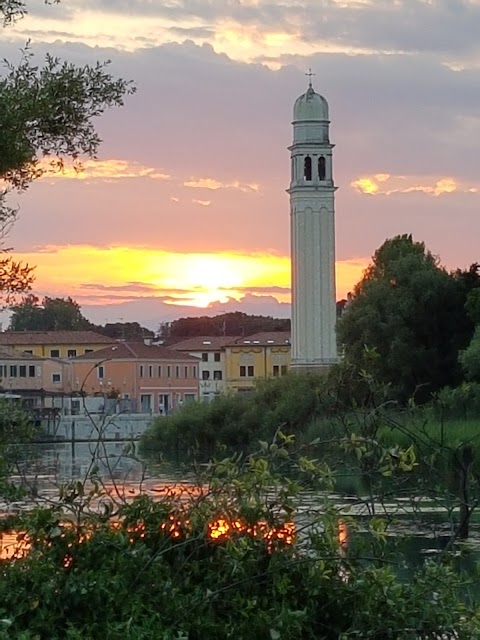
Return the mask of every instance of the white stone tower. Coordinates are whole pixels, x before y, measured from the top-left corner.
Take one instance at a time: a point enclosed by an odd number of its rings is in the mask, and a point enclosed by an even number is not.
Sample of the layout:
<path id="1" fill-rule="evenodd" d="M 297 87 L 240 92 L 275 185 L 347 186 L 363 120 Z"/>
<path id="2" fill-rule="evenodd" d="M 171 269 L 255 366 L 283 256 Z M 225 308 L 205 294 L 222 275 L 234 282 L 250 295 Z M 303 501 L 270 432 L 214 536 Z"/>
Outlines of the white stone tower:
<path id="1" fill-rule="evenodd" d="M 308 90 L 296 100 L 293 113 L 293 144 L 288 148 L 291 152 L 291 182 L 288 191 L 290 195 L 291 230 L 292 296 L 292 369 L 299 372 L 322 370 L 337 362 L 336 334 L 335 257 L 334 196 L 336 190 L 333 179 L 332 166 L 332 150 L 334 146 L 329 140 L 329 113 L 327 100 L 312 88 L 311 74 Z"/>

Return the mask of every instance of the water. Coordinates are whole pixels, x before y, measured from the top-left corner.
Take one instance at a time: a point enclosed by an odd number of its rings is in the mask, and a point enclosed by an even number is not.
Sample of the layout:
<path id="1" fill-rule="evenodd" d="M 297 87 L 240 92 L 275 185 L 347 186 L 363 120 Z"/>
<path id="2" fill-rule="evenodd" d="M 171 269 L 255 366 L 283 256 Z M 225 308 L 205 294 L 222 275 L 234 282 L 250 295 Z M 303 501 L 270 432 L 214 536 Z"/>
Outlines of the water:
<path id="1" fill-rule="evenodd" d="M 177 464 L 165 464 L 149 468 L 138 457 L 135 443 L 117 441 L 104 443 L 52 443 L 35 446 L 35 456 L 15 479 L 35 488 L 41 498 L 52 504 L 58 503 L 58 486 L 73 481 L 87 481 L 93 469 L 104 479 L 104 489 L 111 491 L 112 500 L 129 500 L 140 494 L 147 494 L 157 499 L 171 491 L 193 491 L 197 489 L 194 474 Z M 362 494 L 361 483 L 352 482 L 351 487 L 356 486 L 356 491 L 348 490 L 329 495 L 311 491 L 304 491 L 299 502 L 297 517 L 302 525 L 324 513 L 326 503 L 332 505 L 340 517 L 351 518 L 359 535 L 368 530 L 372 515 L 377 515 L 387 522 L 386 536 L 399 552 L 415 565 L 422 562 L 426 557 L 440 553 L 449 542 L 452 532 L 452 518 L 459 518 L 454 508 L 450 511 L 442 500 L 420 495 L 405 496 L 400 498 L 391 497 L 387 502 L 367 500 Z M 480 561 L 480 519 L 474 514 L 468 542 L 455 547 L 461 552 L 463 566 L 473 571 L 475 564 Z M 9 506 L 10 511 L 20 511 L 31 507 L 31 502 L 20 501 Z"/>

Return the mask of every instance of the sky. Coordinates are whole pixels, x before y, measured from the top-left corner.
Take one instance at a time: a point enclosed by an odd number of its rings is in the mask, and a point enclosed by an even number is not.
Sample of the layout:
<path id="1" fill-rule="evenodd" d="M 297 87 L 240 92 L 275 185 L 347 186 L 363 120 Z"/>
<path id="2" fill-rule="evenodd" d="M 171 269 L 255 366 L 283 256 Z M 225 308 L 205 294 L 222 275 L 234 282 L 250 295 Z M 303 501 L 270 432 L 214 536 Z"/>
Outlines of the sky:
<path id="1" fill-rule="evenodd" d="M 111 59 L 111 73 L 134 81 L 138 92 L 126 99 L 124 108 L 109 111 L 96 122 L 103 143 L 96 161 L 86 161 L 80 175 L 69 168 L 62 174 L 45 176 L 11 201 L 20 207 L 20 216 L 7 240 L 17 258 L 36 266 L 35 294 L 74 297 L 88 318 L 98 323 L 136 320 L 152 328 L 178 317 L 237 311 L 287 317 L 290 312 L 289 208 L 288 195 L 292 109 L 295 98 L 308 88 L 307 69 L 314 71 L 313 86 L 329 101 L 336 191 L 336 251 L 337 299 L 344 298 L 360 278 L 373 253 L 385 239 L 404 232 L 425 243 L 449 270 L 480 261 L 480 173 L 480 0 L 65 0 L 53 7 L 31 0 L 27 17 L 1 32 L 0 57 L 17 62 L 27 39 L 39 62 L 47 52 L 83 65 Z"/>

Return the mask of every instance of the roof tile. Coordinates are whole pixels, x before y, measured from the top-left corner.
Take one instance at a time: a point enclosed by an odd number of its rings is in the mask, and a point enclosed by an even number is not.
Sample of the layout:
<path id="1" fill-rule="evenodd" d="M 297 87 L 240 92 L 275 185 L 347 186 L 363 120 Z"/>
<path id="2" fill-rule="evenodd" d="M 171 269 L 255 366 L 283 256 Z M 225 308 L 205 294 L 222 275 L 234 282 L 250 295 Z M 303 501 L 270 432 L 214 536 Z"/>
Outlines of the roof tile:
<path id="1" fill-rule="evenodd" d="M 137 359 L 146 360 L 177 360 L 199 362 L 198 358 L 181 353 L 169 348 L 158 345 L 148 345 L 143 342 L 137 342 L 123 341 L 109 347 L 91 352 L 72 359 L 74 361 L 123 360 Z"/>
<path id="2" fill-rule="evenodd" d="M 55 345 L 86 344 L 114 344 L 116 340 L 92 331 L 7 331 L 5 332 L 0 332 L 0 345 L 7 345 L 11 346 L 20 345 Z"/>

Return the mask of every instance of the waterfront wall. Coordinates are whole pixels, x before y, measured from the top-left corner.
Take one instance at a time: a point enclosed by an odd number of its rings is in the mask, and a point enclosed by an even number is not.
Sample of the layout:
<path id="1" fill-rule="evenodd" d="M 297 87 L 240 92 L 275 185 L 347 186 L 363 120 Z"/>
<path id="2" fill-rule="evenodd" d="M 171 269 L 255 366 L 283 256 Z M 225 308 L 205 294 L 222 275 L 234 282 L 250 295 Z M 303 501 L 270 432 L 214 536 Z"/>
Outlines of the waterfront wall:
<path id="1" fill-rule="evenodd" d="M 42 434 L 47 440 L 69 441 L 93 441 L 101 438 L 107 440 L 119 440 L 138 439 L 148 427 L 153 419 L 149 412 L 148 414 L 127 414 L 99 415 L 93 414 L 89 416 L 60 416 L 54 419 L 45 421 L 42 425 Z"/>

